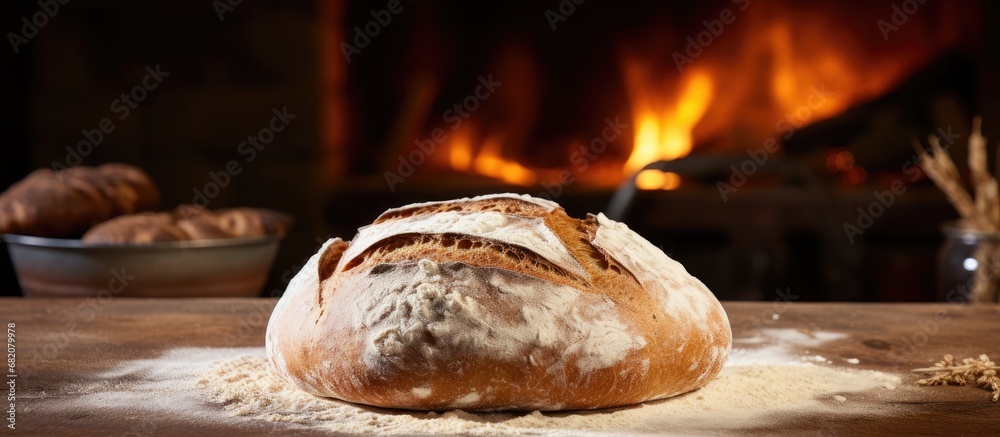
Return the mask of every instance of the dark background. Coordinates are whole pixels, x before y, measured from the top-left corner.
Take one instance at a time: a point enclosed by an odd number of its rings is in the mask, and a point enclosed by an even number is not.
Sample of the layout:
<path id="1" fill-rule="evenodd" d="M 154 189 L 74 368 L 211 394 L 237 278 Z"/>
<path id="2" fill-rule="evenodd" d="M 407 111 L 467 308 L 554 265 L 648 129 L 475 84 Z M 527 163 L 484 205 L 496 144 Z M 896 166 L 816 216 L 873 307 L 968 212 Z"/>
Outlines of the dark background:
<path id="1" fill-rule="evenodd" d="M 437 115 L 474 89 L 478 75 L 497 70 L 517 79 L 503 86 L 530 91 L 530 102 L 506 101 L 482 110 L 495 121 L 530 118 L 514 151 L 531 164 L 546 167 L 565 165 L 564 138 L 591 137 L 608 114 L 629 114 L 619 63 L 622 55 L 652 37 L 665 42 L 662 64 L 670 68 L 670 52 L 728 2 L 616 2 L 589 0 L 552 31 L 544 10 L 557 10 L 560 2 L 402 2 L 404 10 L 347 64 L 338 49 L 387 2 L 244 1 L 220 18 L 212 2 L 68 2 L 16 55 L 8 45 L 3 51 L 1 122 L 5 138 L 0 166 L 0 189 L 8 186 L 32 170 L 65 160 L 65 147 L 82 140 L 81 129 L 93 129 L 103 117 L 115 117 L 108 105 L 141 81 L 146 67 L 158 65 L 171 74 L 84 160 L 84 166 L 116 161 L 135 164 L 147 170 L 163 191 L 163 209 L 184 203 L 231 159 L 241 159 L 236 145 L 266 125 L 272 109 L 286 107 L 298 117 L 210 203 L 209 207 L 260 206 L 292 213 L 299 223 L 284 243 L 264 295 L 280 292 L 291 275 L 327 236 L 349 236 L 385 208 L 409 202 L 504 191 L 539 193 L 540 187 L 513 187 L 424 168 L 398 191 L 388 190 L 381 175 L 410 144 L 441 123 Z M 793 184 L 779 181 L 745 197 L 742 204 L 720 204 L 712 181 L 678 193 L 647 193 L 627 222 L 683 262 L 723 298 L 774 299 L 773 289 L 795 286 L 810 300 L 928 300 L 934 296 L 934 256 L 942 240 L 936 226 L 955 214 L 926 180 L 863 237 L 860 245 L 843 245 L 840 223 L 854 218 L 856 206 L 870 203 L 877 177 L 862 187 L 841 188 L 835 175 L 824 175 L 833 194 L 820 202 L 836 220 L 782 220 L 801 210 L 818 210 Z M 1000 9 L 996 2 L 964 1 L 945 7 L 928 1 L 886 44 L 874 21 L 888 17 L 897 2 L 771 2 L 786 8 L 817 7 L 856 31 L 860 44 L 887 52 L 911 48 L 930 33 L 954 33 L 945 47 L 928 48 L 926 60 L 901 86 L 837 119 L 818 124 L 785 147 L 807 168 L 832 148 L 854 148 L 857 156 L 869 156 L 869 174 L 896 169 L 912 152 L 909 141 L 950 123 L 963 133 L 973 113 L 985 116 L 987 137 L 999 138 L 998 32 L 989 30 Z M 574 216 L 605 209 L 612 189 L 571 185 L 560 200 Z M 22 18 L 41 10 L 36 2 L 5 2 L 0 8 L 4 32 L 20 32 Z M 16 294 L 16 282 L 5 251 L 0 256 L 0 291 Z M 884 120 L 890 113 L 892 135 L 871 137 L 872 120 Z"/>

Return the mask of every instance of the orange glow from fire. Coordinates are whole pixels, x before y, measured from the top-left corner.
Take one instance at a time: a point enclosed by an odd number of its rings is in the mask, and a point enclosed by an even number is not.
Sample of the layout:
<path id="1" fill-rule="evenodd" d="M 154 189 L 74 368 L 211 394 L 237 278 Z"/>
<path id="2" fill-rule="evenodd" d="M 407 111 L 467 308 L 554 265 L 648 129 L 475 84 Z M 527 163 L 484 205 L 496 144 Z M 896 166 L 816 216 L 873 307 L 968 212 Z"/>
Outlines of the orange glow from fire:
<path id="1" fill-rule="evenodd" d="M 779 115 L 783 112 L 794 111 L 805 104 L 813 87 L 823 87 L 832 94 L 823 103 L 810 108 L 812 112 L 809 123 L 821 120 L 842 112 L 853 104 L 874 97 L 888 89 L 902 74 L 906 63 L 882 59 L 867 61 L 856 59 L 849 47 L 840 46 L 835 42 L 842 39 L 832 35 L 821 27 L 808 25 L 810 19 L 799 20 L 795 17 L 787 16 L 770 22 L 761 34 L 750 40 L 751 50 L 756 55 L 742 61 L 745 67 L 748 62 L 760 62 L 761 53 L 771 58 L 770 79 L 771 96 Z"/>
<path id="2" fill-rule="evenodd" d="M 453 135 L 448 147 L 448 152 L 449 162 L 452 168 L 463 171 L 468 171 L 472 163 L 472 147 L 468 130 L 462 130 L 457 132 Z"/>
<path id="3" fill-rule="evenodd" d="M 536 183 L 536 176 L 535 172 L 514 160 L 508 159 L 502 156 L 503 138 L 497 134 L 488 135 L 478 147 L 474 146 L 473 137 L 471 128 L 464 128 L 455 132 L 444 146 L 447 153 L 449 164 L 451 168 L 465 172 L 470 172 L 502 181 L 506 183 L 524 186 L 530 186 Z"/>
<path id="4" fill-rule="evenodd" d="M 570 170 L 574 180 L 590 186 L 614 186 L 635 175 L 635 185 L 642 190 L 677 189 L 682 185 L 681 175 L 657 170 L 638 171 L 651 162 L 677 160 L 688 156 L 696 147 L 706 153 L 724 153 L 746 157 L 745 152 L 773 138 L 779 147 L 790 132 L 839 114 L 853 106 L 883 94 L 937 50 L 889 50 L 863 45 L 855 34 L 819 9 L 754 7 L 739 18 L 741 24 L 730 28 L 679 72 L 671 54 L 686 51 L 683 35 L 678 33 L 673 40 L 640 40 L 657 44 L 635 44 L 622 59 L 622 74 L 631 117 L 620 117 L 629 124 L 619 142 L 609 142 L 608 150 L 580 165 L 579 154 L 594 136 L 595 126 L 581 127 L 579 137 L 566 139 L 566 147 L 543 148 L 535 144 L 522 144 L 531 132 L 535 113 L 522 109 L 532 106 L 537 92 L 532 88 L 506 88 L 504 100 L 491 101 L 491 105 L 507 105 L 496 112 L 510 114 L 531 113 L 514 121 L 509 118 L 491 125 L 488 116 L 477 116 L 449 135 L 436 162 L 462 173 L 474 174 L 516 185 L 531 186 L 542 181 L 559 180 L 560 171 Z M 853 154 L 838 151 L 826 160 L 832 171 L 844 173 L 842 183 L 854 186 L 867 180 L 865 169 L 855 166 Z M 519 68 L 509 74 L 511 84 L 526 82 L 532 68 Z M 516 150 L 554 152 L 533 161 Z M 532 167 L 526 162 L 542 162 L 556 167 Z M 524 64 L 531 58 L 517 58 Z M 928 39 L 928 45 L 940 45 Z"/>
<path id="5" fill-rule="evenodd" d="M 713 81 L 709 75 L 702 72 L 692 71 L 681 84 L 675 103 L 663 98 L 670 84 L 651 83 L 648 72 L 636 61 L 626 66 L 626 82 L 632 96 L 634 119 L 639 120 L 632 152 L 624 165 L 625 174 L 631 175 L 649 163 L 661 160 L 674 160 L 688 155 L 694 147 L 692 129 L 703 118 L 713 93 Z M 636 176 L 636 185 L 642 189 L 674 189 L 680 185 L 680 177 L 676 174 L 647 169 Z"/>
<path id="6" fill-rule="evenodd" d="M 534 184 L 535 180 L 535 176 L 534 172 L 515 161 L 506 159 L 501 156 L 502 140 L 498 135 L 492 135 L 485 140 L 473 161 L 473 168 L 477 173 L 501 180 L 505 182 L 518 185 L 529 186 Z"/>
<path id="7" fill-rule="evenodd" d="M 659 72 L 650 67 L 649 56 L 625 58 L 623 71 L 636 128 L 632 151 L 623 167 L 622 176 L 628 177 L 649 163 L 659 160 L 673 160 L 685 157 L 698 145 L 709 139 L 715 140 L 714 147 L 728 152 L 757 147 L 764 138 L 781 136 L 776 123 L 781 120 L 797 129 L 843 112 L 852 105 L 880 95 L 897 82 L 916 61 L 913 54 L 903 53 L 894 58 L 860 59 L 849 44 L 841 44 L 847 35 L 836 35 L 835 27 L 814 25 L 823 18 L 805 13 L 788 14 L 759 15 L 754 17 L 755 29 L 735 46 L 705 48 L 718 51 L 719 58 L 706 57 L 696 59 L 679 73 L 660 63 Z M 636 176 L 636 185 L 641 189 L 675 189 L 682 183 L 679 175 L 647 169 Z M 849 182 L 856 183 L 864 180 L 864 175 L 854 174 Z"/>

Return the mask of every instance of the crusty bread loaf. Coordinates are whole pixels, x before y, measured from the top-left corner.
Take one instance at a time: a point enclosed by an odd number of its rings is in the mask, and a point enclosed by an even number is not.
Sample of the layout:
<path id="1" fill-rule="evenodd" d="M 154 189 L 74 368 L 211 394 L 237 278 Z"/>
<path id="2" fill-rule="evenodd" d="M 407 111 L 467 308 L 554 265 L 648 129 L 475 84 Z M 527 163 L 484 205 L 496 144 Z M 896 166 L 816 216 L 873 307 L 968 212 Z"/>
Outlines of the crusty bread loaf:
<path id="1" fill-rule="evenodd" d="M 88 231 L 82 238 L 84 242 L 112 244 L 144 244 L 156 242 L 197 240 L 252 237 L 287 233 L 295 222 L 290 215 L 267 209 L 255 208 L 235 208 L 212 211 L 193 206 L 184 205 L 170 212 L 135 214 L 118 217 L 100 224 Z"/>
<path id="2" fill-rule="evenodd" d="M 582 220 L 571 218 L 553 202 L 527 196 L 505 194 L 411 205 L 385 212 L 372 225 L 362 228 L 350 243 L 337 239 L 329 241 L 293 279 L 272 314 L 266 336 L 267 353 L 274 370 L 293 385 L 316 395 L 382 407 L 411 409 L 524 410 L 592 409 L 626 405 L 673 396 L 699 388 L 719 373 L 728 356 L 732 335 L 728 319 L 716 297 L 679 264 L 626 226 L 599 215 Z"/>
<path id="3" fill-rule="evenodd" d="M 122 164 L 108 164 L 98 167 L 77 167 L 57 172 L 47 169 L 40 169 L 33 172 L 0 195 L 0 234 L 7 233 L 51 237 L 77 237 L 93 225 L 119 215 L 154 210 L 159 202 L 159 192 L 152 180 L 138 168 Z"/>

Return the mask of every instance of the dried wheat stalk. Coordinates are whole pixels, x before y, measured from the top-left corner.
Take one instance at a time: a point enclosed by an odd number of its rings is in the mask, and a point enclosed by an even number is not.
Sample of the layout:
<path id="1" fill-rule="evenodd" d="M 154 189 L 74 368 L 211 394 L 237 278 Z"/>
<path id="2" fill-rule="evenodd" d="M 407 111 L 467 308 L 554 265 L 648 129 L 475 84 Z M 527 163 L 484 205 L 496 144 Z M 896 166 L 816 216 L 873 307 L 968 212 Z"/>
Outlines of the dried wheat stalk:
<path id="1" fill-rule="evenodd" d="M 986 140 L 981 131 L 981 117 L 976 117 L 973 121 L 973 128 L 968 141 L 968 164 L 975 197 L 970 196 L 956 167 L 936 136 L 928 138 L 932 153 L 928 153 L 918 143 L 914 146 L 920 160 L 921 167 L 959 213 L 964 223 L 977 230 L 985 232 L 1000 232 L 1000 196 L 997 179 L 989 173 L 987 166 Z M 998 284 L 992 277 L 995 266 L 989 263 L 1000 254 L 1000 246 L 993 244 L 983 244 L 975 251 L 974 258 L 978 261 L 977 278 L 972 287 L 971 296 L 973 301 L 984 302 L 996 302 L 998 293 Z"/>
<path id="2" fill-rule="evenodd" d="M 997 376 L 997 372 L 1000 368 L 983 353 L 978 359 L 970 358 L 963 359 L 961 364 L 956 363 L 952 355 L 945 355 L 943 361 L 935 363 L 933 367 L 928 368 L 912 369 L 913 373 L 935 373 L 931 377 L 919 380 L 916 384 L 925 385 L 957 385 L 962 386 L 971 385 L 992 390 L 993 394 L 992 399 L 994 403 L 1000 400 L 1000 377 Z"/>
<path id="3" fill-rule="evenodd" d="M 994 225 L 994 231 L 997 231 L 996 227 L 1000 226 L 1000 193 L 998 193 L 998 184 L 997 180 L 992 178 L 987 183 L 984 190 L 984 195 L 987 199 L 988 207 L 987 206 L 985 215 L 987 222 Z"/>
<path id="4" fill-rule="evenodd" d="M 986 146 L 985 141 L 981 134 L 981 118 L 976 117 L 973 121 L 972 131 L 968 140 L 968 163 L 972 184 L 975 190 L 975 196 L 978 213 L 985 213 L 984 203 L 985 199 L 983 194 L 983 190 L 990 177 L 986 164 Z"/>
<path id="5" fill-rule="evenodd" d="M 964 220 L 974 225 L 979 229 L 983 229 L 984 225 L 978 215 L 974 202 L 964 187 L 960 176 L 953 162 L 947 153 L 942 147 L 937 137 L 932 136 L 928 138 L 933 154 L 928 153 L 920 147 L 916 147 L 921 166 L 930 179 L 939 187 Z"/>

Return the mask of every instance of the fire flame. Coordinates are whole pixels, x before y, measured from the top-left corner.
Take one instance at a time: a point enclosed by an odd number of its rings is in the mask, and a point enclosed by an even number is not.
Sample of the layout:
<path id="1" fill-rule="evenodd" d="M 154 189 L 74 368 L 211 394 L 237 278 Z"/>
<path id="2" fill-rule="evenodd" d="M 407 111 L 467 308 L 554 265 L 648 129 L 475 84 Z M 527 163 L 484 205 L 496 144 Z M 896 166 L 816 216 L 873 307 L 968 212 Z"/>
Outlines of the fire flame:
<path id="1" fill-rule="evenodd" d="M 696 146 L 737 153 L 760 145 L 766 138 L 774 138 L 780 144 L 789 131 L 779 128 L 783 120 L 797 129 L 841 113 L 852 105 L 880 95 L 927 57 L 929 52 L 909 51 L 882 53 L 857 46 L 850 31 L 831 23 L 825 15 L 808 10 L 774 10 L 760 7 L 748 12 L 746 32 L 740 36 L 729 31 L 699 57 L 678 72 L 669 61 L 671 50 L 658 47 L 655 53 L 633 53 L 623 61 L 623 75 L 631 109 L 632 149 L 625 162 L 613 161 L 623 153 L 607 153 L 572 176 L 590 185 L 612 185 L 634 175 L 638 189 L 676 189 L 682 184 L 680 175 L 651 169 L 637 174 L 645 165 L 661 160 L 675 160 L 688 156 Z M 530 168 L 504 155 L 505 138 L 519 138 L 517 129 L 505 130 L 468 121 L 442 145 L 445 152 L 439 162 L 458 171 L 482 175 L 511 184 L 530 186 L 541 180 L 558 180 L 559 169 Z M 570 141 L 568 158 L 582 147 Z M 522 106 L 531 98 L 510 99 Z M 616 148 L 629 147 L 625 142 L 612 145 Z"/>
<path id="2" fill-rule="evenodd" d="M 479 146 L 477 151 L 474 146 L 472 129 L 467 127 L 460 129 L 451 135 L 445 146 L 447 154 L 449 166 L 454 169 L 477 174 L 500 180 L 507 183 L 524 186 L 531 186 L 535 184 L 536 178 L 535 172 L 515 161 L 502 157 L 503 136 L 494 133 L 487 136 Z"/>
<path id="3" fill-rule="evenodd" d="M 674 160 L 688 155 L 694 146 L 693 128 L 703 117 L 713 96 L 713 80 L 706 72 L 690 71 L 681 84 L 676 102 L 663 102 L 670 93 L 656 92 L 667 87 L 651 84 L 644 67 L 633 61 L 626 66 L 626 80 L 633 97 L 633 116 L 638 122 L 633 150 L 623 168 L 628 176 L 650 163 L 661 160 Z M 674 189 L 680 185 L 680 178 L 678 174 L 649 169 L 637 175 L 635 184 L 642 189 Z"/>
<path id="4" fill-rule="evenodd" d="M 632 152 L 623 168 L 623 176 L 630 176 L 647 164 L 659 160 L 673 160 L 687 156 L 696 142 L 724 133 L 729 150 L 741 150 L 768 137 L 777 137 L 776 122 L 783 118 L 796 128 L 822 120 L 842 112 L 854 104 L 882 93 L 901 77 L 909 66 L 917 63 L 912 55 L 905 54 L 895 59 L 857 59 L 856 50 L 830 42 L 845 39 L 829 35 L 831 27 L 811 25 L 818 19 L 781 15 L 760 18 L 758 30 L 739 42 L 739 51 L 732 56 L 719 58 L 699 58 L 671 80 L 652 80 L 651 69 L 634 58 L 626 59 L 624 71 L 627 89 L 631 98 L 633 118 L 637 123 Z M 641 189 L 674 189 L 680 185 L 680 176 L 648 169 L 637 175 L 635 185 Z"/>

